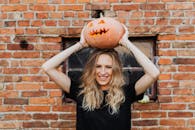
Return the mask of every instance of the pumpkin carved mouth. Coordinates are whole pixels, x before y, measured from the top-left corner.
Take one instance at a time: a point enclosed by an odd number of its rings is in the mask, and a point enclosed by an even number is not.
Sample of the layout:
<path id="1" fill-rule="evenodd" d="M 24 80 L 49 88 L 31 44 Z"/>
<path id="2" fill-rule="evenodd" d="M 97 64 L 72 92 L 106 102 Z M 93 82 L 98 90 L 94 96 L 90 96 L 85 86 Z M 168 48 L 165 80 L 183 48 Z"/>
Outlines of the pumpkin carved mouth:
<path id="1" fill-rule="evenodd" d="M 91 36 L 101 35 L 106 33 L 110 30 L 108 29 L 103 28 L 99 30 L 94 30 L 91 32 L 90 33 Z"/>

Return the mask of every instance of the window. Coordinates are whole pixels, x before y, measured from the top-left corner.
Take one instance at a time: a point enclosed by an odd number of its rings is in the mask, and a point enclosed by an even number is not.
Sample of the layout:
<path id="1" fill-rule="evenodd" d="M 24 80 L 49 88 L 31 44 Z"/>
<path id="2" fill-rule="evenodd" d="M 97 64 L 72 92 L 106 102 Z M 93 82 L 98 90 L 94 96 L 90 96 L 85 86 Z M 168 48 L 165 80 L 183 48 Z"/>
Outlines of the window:
<path id="1" fill-rule="evenodd" d="M 123 47 L 117 47 L 116 49 L 119 53 L 120 58 L 122 62 L 124 75 L 125 75 L 127 82 L 134 82 L 140 78 L 144 73 L 142 67 L 138 64 L 136 60 L 129 51 L 129 50 Z M 69 76 L 77 81 L 79 81 L 78 80 L 82 73 L 82 70 L 88 57 L 92 51 L 92 48 L 85 48 L 71 55 L 67 61 L 63 63 L 63 67 L 64 73 L 68 74 Z M 155 40 L 156 42 L 156 37 L 130 37 L 129 39 L 143 52 L 144 52 L 147 57 L 155 63 L 156 63 L 156 47 Z M 79 41 L 79 38 L 68 38 L 62 37 L 62 47 L 63 51 L 64 49 L 69 47 L 78 41 Z M 156 83 L 154 83 L 146 92 L 146 93 L 150 98 L 152 100 L 156 100 L 157 98 L 157 90 Z"/>

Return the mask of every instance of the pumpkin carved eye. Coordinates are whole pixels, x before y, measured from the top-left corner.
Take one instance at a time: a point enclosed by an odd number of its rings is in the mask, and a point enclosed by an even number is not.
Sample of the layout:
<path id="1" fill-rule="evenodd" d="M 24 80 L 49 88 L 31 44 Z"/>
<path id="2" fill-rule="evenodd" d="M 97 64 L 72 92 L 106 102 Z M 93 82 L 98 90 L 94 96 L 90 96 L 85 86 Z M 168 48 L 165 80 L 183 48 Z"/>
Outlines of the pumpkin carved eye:
<path id="1" fill-rule="evenodd" d="M 100 20 L 98 24 L 104 24 L 106 22 L 104 20 Z"/>

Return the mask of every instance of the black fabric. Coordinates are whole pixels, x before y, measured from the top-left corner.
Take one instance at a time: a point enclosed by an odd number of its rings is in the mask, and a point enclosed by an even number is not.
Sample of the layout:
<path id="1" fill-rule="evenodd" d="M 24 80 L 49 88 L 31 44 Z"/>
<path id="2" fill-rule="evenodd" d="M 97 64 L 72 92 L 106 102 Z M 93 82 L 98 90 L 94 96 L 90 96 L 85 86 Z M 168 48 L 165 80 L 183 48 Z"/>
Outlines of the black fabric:
<path id="1" fill-rule="evenodd" d="M 131 104 L 134 102 L 143 98 L 143 94 L 138 96 L 136 96 L 134 85 L 134 84 L 129 85 L 125 85 L 123 86 L 126 100 L 125 101 L 120 107 L 119 113 L 112 115 L 111 115 L 109 111 L 109 107 L 103 103 L 100 109 L 96 109 L 93 111 L 89 111 L 83 110 L 82 105 L 83 96 L 82 95 L 78 96 L 79 91 L 80 93 L 81 88 L 78 87 L 80 86 L 73 81 L 72 80 L 70 90 L 69 97 L 75 100 L 77 104 L 77 118 L 76 129 L 79 130 L 130 130 L 131 126 Z M 107 93 L 107 91 L 104 91 L 104 97 Z"/>

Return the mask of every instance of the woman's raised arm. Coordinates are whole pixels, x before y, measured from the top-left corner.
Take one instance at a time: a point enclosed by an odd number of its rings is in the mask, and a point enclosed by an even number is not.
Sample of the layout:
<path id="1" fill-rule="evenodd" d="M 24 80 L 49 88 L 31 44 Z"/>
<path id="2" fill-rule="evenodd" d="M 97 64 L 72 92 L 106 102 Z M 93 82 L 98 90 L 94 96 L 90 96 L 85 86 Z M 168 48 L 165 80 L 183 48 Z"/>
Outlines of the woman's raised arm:
<path id="1" fill-rule="evenodd" d="M 83 32 L 84 29 L 83 28 L 81 35 L 80 41 L 68 48 L 56 55 L 47 61 L 42 65 L 42 68 L 51 79 L 65 91 L 68 93 L 69 93 L 70 87 L 70 79 L 67 75 L 62 72 L 58 71 L 58 69 L 57 69 L 61 63 L 67 59 L 70 55 L 79 50 L 83 48 L 88 46 L 88 45 L 85 41 L 84 39 Z"/>
<path id="2" fill-rule="evenodd" d="M 157 79 L 160 73 L 159 71 L 152 61 L 150 61 L 148 57 L 136 47 L 133 43 L 128 40 L 128 31 L 126 27 L 124 25 L 124 27 L 126 31 L 124 35 L 120 41 L 119 44 L 120 44 L 125 47 L 129 49 L 133 54 L 139 64 L 143 67 L 145 74 L 136 82 L 135 86 L 136 94 L 138 95 L 145 92 L 147 88 L 149 88 Z"/>

